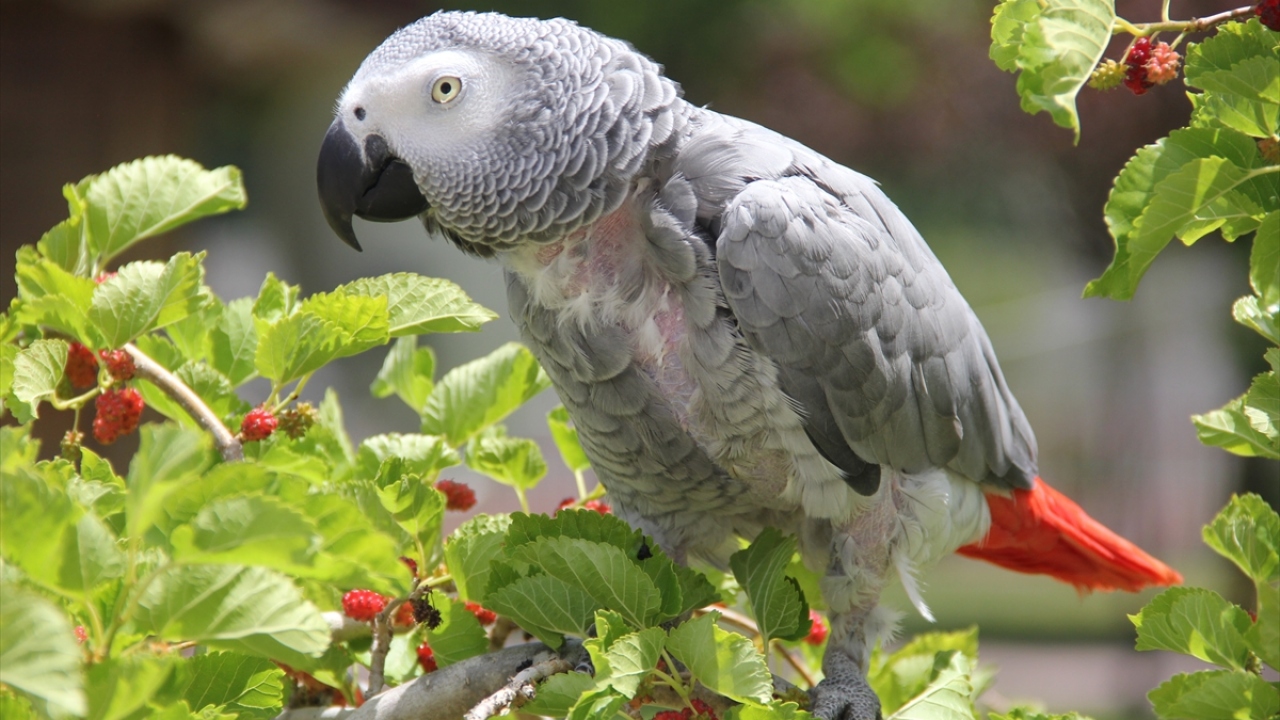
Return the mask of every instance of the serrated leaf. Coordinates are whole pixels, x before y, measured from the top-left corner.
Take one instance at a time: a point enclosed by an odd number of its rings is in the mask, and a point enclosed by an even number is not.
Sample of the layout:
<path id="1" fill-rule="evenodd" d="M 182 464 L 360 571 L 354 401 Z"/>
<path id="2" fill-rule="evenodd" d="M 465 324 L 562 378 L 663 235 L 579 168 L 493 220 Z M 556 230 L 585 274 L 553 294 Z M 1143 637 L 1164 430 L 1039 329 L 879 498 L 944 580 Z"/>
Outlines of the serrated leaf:
<path id="1" fill-rule="evenodd" d="M 38 595 L 20 589 L 8 583 L 0 583 L 0 683 L 46 703 L 59 711 L 80 716 L 85 714 L 87 706 L 81 669 L 82 656 L 73 634 L 71 625 L 62 611 Z"/>
<path id="2" fill-rule="evenodd" d="M 35 340 L 31 345 L 19 351 L 13 361 L 12 394 L 20 401 L 29 405 L 33 418 L 37 413 L 39 403 L 56 395 L 56 390 L 63 377 L 68 353 L 68 344 L 61 340 L 42 340 Z"/>
<path id="3" fill-rule="evenodd" d="M 374 397 L 384 398 L 394 393 L 416 413 L 420 412 L 434 385 L 435 354 L 429 347 L 418 348 L 416 335 L 398 338 L 389 350 L 382 366 L 370 389 Z"/>
<path id="4" fill-rule="evenodd" d="M 584 635 L 600 605 L 580 586 L 568 583 L 549 575 L 537 575 L 518 579 L 488 593 L 484 602 L 487 608 L 512 619 L 519 625 L 552 648 L 560 648 L 565 634 Z"/>
<path id="5" fill-rule="evenodd" d="M 868 681 L 881 700 L 885 712 L 891 713 L 904 705 L 907 701 L 923 692 L 938 676 L 939 668 L 951 664 L 951 653 L 959 653 L 968 658 L 970 669 L 976 664 L 978 649 L 978 628 L 972 627 L 963 631 L 922 633 L 886 657 L 877 652 L 873 654 Z"/>
<path id="6" fill-rule="evenodd" d="M 299 308 L 299 313 L 311 313 L 326 321 L 338 332 L 339 344 L 336 357 L 348 357 L 389 342 L 389 316 L 387 310 L 387 301 L 385 297 L 371 297 L 349 294 L 338 290 L 331 293 L 318 293 L 306 299 Z"/>
<path id="7" fill-rule="evenodd" d="M 395 273 L 372 278 L 363 278 L 338 288 L 347 293 L 372 297 L 385 297 L 390 318 L 390 333 L 392 337 L 440 332 L 478 331 L 480 325 L 497 318 L 495 313 L 473 302 L 461 288 L 451 281 L 408 273 Z"/>
<path id="8" fill-rule="evenodd" d="M 224 707 L 239 717 L 266 718 L 278 713 L 283 703 L 284 685 L 284 673 L 273 661 L 230 652 L 213 652 L 196 655 L 177 668 L 179 693 L 191 709 L 198 710 L 208 707 Z"/>
<path id="9" fill-rule="evenodd" d="M 1257 618 L 1245 637 L 1252 651 L 1265 663 L 1273 669 L 1280 669 L 1280 581 L 1257 583 Z"/>
<path id="10" fill-rule="evenodd" d="M 198 480 L 212 462 L 210 440 L 205 433 L 168 424 L 148 423 L 139 428 L 140 442 L 139 449 L 132 458 L 126 482 L 128 487 L 126 510 L 127 526 L 126 537 L 141 538 L 149 528 L 161 518 L 168 495 Z"/>
<path id="11" fill-rule="evenodd" d="M 446 561 L 461 599 L 484 603 L 491 563 L 502 554 L 502 544 L 511 519 L 506 515 L 478 515 L 464 523 L 446 538 L 444 550 Z"/>
<path id="12" fill-rule="evenodd" d="M 444 435 L 453 446 L 461 445 L 483 429 L 500 421 L 529 399 L 550 386 L 550 381 L 530 352 L 519 343 L 508 343 L 483 358 L 461 365 L 448 372 L 430 393 L 422 411 L 422 433 Z"/>
<path id="13" fill-rule="evenodd" d="M 1234 669 L 1244 669 L 1248 661 L 1249 649 L 1243 636 L 1253 624 L 1246 612 L 1210 590 L 1201 588 L 1176 587 L 1166 590 L 1155 598 L 1137 614 L 1128 616 L 1137 629 L 1137 650 L 1168 650 L 1194 656 L 1207 662 Z"/>
<path id="14" fill-rule="evenodd" d="M 190 522 L 174 529 L 170 536 L 174 560 L 188 563 L 218 563 L 265 566 L 288 572 L 312 565 L 320 544 L 319 531 L 305 514 L 274 497 L 256 495 L 226 497 L 211 502 L 202 508 Z"/>
<path id="15" fill-rule="evenodd" d="M 444 667 L 486 653 L 488 649 L 488 638 L 486 632 L 472 613 L 467 610 L 463 602 L 452 600 L 433 594 L 431 598 L 440 612 L 442 620 L 439 626 L 426 630 L 427 638 L 439 667 Z"/>
<path id="16" fill-rule="evenodd" d="M 1265 310 L 1261 307 L 1257 296 L 1246 296 L 1238 299 L 1232 306 L 1232 317 L 1239 323 L 1254 330 L 1271 342 L 1280 344 L 1280 307 L 1272 305 L 1272 311 Z"/>
<path id="17" fill-rule="evenodd" d="M 1254 237 L 1250 258 L 1250 282 L 1259 300 L 1259 305 L 1265 308 L 1273 318 L 1280 312 L 1280 212 L 1270 212 L 1263 219 Z M 1272 340 L 1280 345 L 1280 339 Z"/>
<path id="18" fill-rule="evenodd" d="M 772 680 L 764 659 L 746 637 L 720 629 L 715 623 L 719 615 L 713 612 L 696 619 L 685 622 L 670 631 L 666 646 L 669 652 L 689 669 L 694 678 L 710 689 L 739 702 L 767 703 L 772 697 Z"/>
<path id="19" fill-rule="evenodd" d="M 627 701 L 625 697 L 609 689 L 600 689 L 583 695 L 570 712 L 565 720 L 598 720 L 602 718 L 615 718 Z"/>
<path id="20" fill-rule="evenodd" d="M 885 720 L 976 720 L 972 704 L 971 661 L 960 651 L 949 651 L 938 655 L 932 679 L 922 692 L 909 700 L 889 716 Z"/>
<path id="21" fill-rule="evenodd" d="M 505 543 L 509 554 L 521 545 L 546 537 L 568 537 L 613 545 L 631 557 L 637 558 L 642 546 L 646 543 L 641 533 L 616 516 L 583 509 L 569 510 L 557 511 L 554 517 L 538 514 L 512 513 L 510 526 Z"/>
<path id="22" fill-rule="evenodd" d="M 579 441 L 577 429 L 570 425 L 571 420 L 565 407 L 561 404 L 547 414 L 547 423 L 552 437 L 566 466 L 575 473 L 584 471 L 590 467 L 590 463 Z"/>
<path id="23" fill-rule="evenodd" d="M 167 263 L 145 261 L 130 263 L 120 268 L 115 276 L 106 280 L 95 289 L 88 317 L 109 347 L 117 348 L 146 332 L 163 327 L 201 309 L 208 300 L 202 289 L 204 275 L 203 252 L 196 255 L 182 252 L 172 256 Z"/>
<path id="24" fill-rule="evenodd" d="M 174 642 L 192 640 L 216 647 L 278 660 L 293 665 L 301 665 L 322 654 L 329 644 L 330 627 L 318 609 L 303 597 L 298 588 L 285 576 L 267 568 L 229 565 L 187 565 L 169 567 L 159 572 L 139 600 L 136 621 L 140 630 L 155 634 L 161 639 Z"/>
<path id="25" fill-rule="evenodd" d="M 74 275 L 50 260 L 40 257 L 27 245 L 18 250 L 15 277 L 21 304 L 16 307 L 15 318 L 25 324 L 49 327 L 96 346 L 99 340 L 88 315 L 96 285 L 91 279 Z"/>
<path id="26" fill-rule="evenodd" d="M 225 305 L 216 326 L 210 333 L 211 350 L 210 355 L 210 365 L 225 376 L 236 386 L 251 378 L 255 372 L 254 362 L 258 340 L 252 312 L 254 301 L 250 298 L 240 298 Z"/>
<path id="27" fill-rule="evenodd" d="M 415 475 L 409 475 L 400 480 L 381 487 L 377 493 L 382 504 L 404 531 L 416 539 L 428 554 L 439 539 L 446 503 L 444 494 L 426 484 Z"/>
<path id="28" fill-rule="evenodd" d="M 1254 430 L 1267 438 L 1270 450 L 1280 453 L 1280 375 L 1274 370 L 1255 376 L 1245 397 L 1242 410 Z"/>
<path id="29" fill-rule="evenodd" d="M 661 598 L 658 590 L 651 580 L 632 559 L 615 546 L 564 537 L 554 538 L 543 538 L 516 548 L 512 553 L 513 558 L 540 568 L 549 575 L 582 589 L 602 607 L 616 611 L 635 628 L 646 628 L 660 612 Z"/>
<path id="30" fill-rule="evenodd" d="M 1242 718 L 1273 718 L 1280 710 L 1280 690 L 1252 673 L 1217 670 L 1176 675 L 1150 692 L 1148 696 L 1158 716 L 1172 720 L 1238 720 Z"/>
<path id="31" fill-rule="evenodd" d="M 298 312 L 270 323 L 259 321 L 257 325 L 258 344 L 255 353 L 254 365 L 260 375 L 280 384 L 299 378 L 318 369 L 340 355 L 343 343 L 343 333 L 341 329 L 313 313 Z"/>
<path id="32" fill-rule="evenodd" d="M 567 715 L 583 694 L 595 688 L 595 682 L 589 674 L 577 672 L 557 674 L 547 678 L 538 686 L 536 695 L 533 701 L 521 707 L 522 712 L 533 715 L 552 717 L 562 717 Z"/>
<path id="33" fill-rule="evenodd" d="M 1050 714 L 1036 711 L 1026 708 L 1014 708 L 1006 713 L 990 713 L 987 720 L 1090 720 L 1090 718 L 1074 712 L 1062 714 Z"/>
<path id="34" fill-rule="evenodd" d="M 504 485 L 522 490 L 534 488 L 547 472 L 547 467 L 537 443 L 527 438 L 511 438 L 506 436 L 506 427 L 495 425 L 487 428 L 474 437 L 467 446 L 466 462 L 468 466 Z"/>
<path id="35" fill-rule="evenodd" d="M 1230 502 L 1203 530 L 1204 541 L 1217 552 L 1233 562 L 1256 583 L 1273 582 L 1280 578 L 1280 516 L 1257 494 L 1248 494 L 1241 496 L 1233 496 Z"/>
<path id="36" fill-rule="evenodd" d="M 785 576 L 784 572 L 796 550 L 796 540 L 790 537 L 785 538 L 775 528 L 768 528 L 759 535 L 748 548 L 735 553 L 730 559 L 730 568 L 747 594 L 761 634 L 766 642 L 773 639 L 796 640 L 808 635 L 811 625 L 808 605 L 796 581 Z"/>
<path id="37" fill-rule="evenodd" d="M 297 310 L 299 291 L 298 286 L 291 285 L 275 276 L 273 272 L 268 272 L 264 278 L 257 297 L 254 301 L 252 311 L 254 317 L 269 324 L 277 321 L 292 314 Z"/>
<path id="38" fill-rule="evenodd" d="M 83 216 L 75 213 L 46 232 L 37 243 L 36 247 L 41 254 L 69 273 L 85 277 L 91 268 L 91 259 L 83 235 Z"/>
<path id="39" fill-rule="evenodd" d="M 165 326 L 165 333 L 186 362 L 204 361 L 209 357 L 211 346 L 211 329 L 217 326 L 224 308 L 220 299 L 207 288 L 201 288 L 204 297 L 200 310 Z"/>
<path id="40" fill-rule="evenodd" d="M 353 504 L 347 499 L 337 495 L 312 493 L 293 501 L 294 505 L 305 512 L 323 536 L 321 551 L 316 557 L 309 576 L 325 580 L 341 588 L 365 587 L 382 592 L 397 590 L 403 581 L 404 567 L 398 562 L 399 548 L 394 539 L 382 531 Z"/>
<path id="41" fill-rule="evenodd" d="M 198 218 L 244 207 L 246 199 L 240 171 L 231 165 L 208 171 L 196 162 L 173 156 L 145 158 L 117 166 L 106 172 L 82 181 L 83 195 L 88 204 L 86 215 L 92 251 L 101 255 L 103 263 L 137 241 L 163 233 Z"/>
<path id="42" fill-rule="evenodd" d="M 1044 0 L 1036 2 L 1019 1 L 999 5 L 993 18 L 991 56 L 1003 70 L 1019 70 L 1017 88 L 1024 112 L 1033 113 L 1048 111 L 1057 125 L 1073 130 L 1077 143 L 1081 134 L 1075 99 L 1103 55 L 1110 40 L 1115 17 L 1114 4 L 1108 0 Z"/>
<path id="43" fill-rule="evenodd" d="M 169 682 L 177 663 L 176 658 L 136 654 L 129 656 L 111 658 L 89 666 L 86 679 L 86 687 L 89 704 L 87 716 L 88 720 L 124 720 L 145 713 L 149 705 Z"/>
<path id="44" fill-rule="evenodd" d="M 596 686 L 601 689 L 608 687 L 629 699 L 634 697 L 640 684 L 656 666 L 666 641 L 666 633 L 662 628 L 655 627 L 636 632 L 630 632 L 615 639 L 606 647 L 601 638 L 589 639 L 584 643 L 590 654 L 595 670 Z"/>
<path id="45" fill-rule="evenodd" d="M 1231 453 L 1247 457 L 1262 457 L 1272 459 L 1280 459 L 1280 454 L 1274 446 L 1274 440 L 1255 428 L 1253 420 L 1246 412 L 1247 394 L 1226 404 L 1223 408 L 1200 415 L 1192 415 L 1192 421 L 1196 428 L 1198 438 L 1203 444 L 1220 447 Z"/>
<path id="46" fill-rule="evenodd" d="M 430 435 L 390 433 L 368 437 L 360 446 L 356 459 L 361 472 L 366 477 L 373 478 L 377 476 L 383 463 L 392 458 L 399 458 L 404 461 L 403 472 L 417 474 L 425 478 L 434 478 L 442 469 L 458 465 L 461 460 L 456 451 L 447 444 L 443 438 Z"/>
<path id="47" fill-rule="evenodd" d="M 813 720 L 814 716 L 806 711 L 800 709 L 796 702 L 774 700 L 765 705 L 741 705 L 730 708 L 724 715 L 724 720 Z"/>
<path id="48" fill-rule="evenodd" d="M 1215 126 L 1227 126 L 1254 137 L 1268 137 L 1275 134 L 1280 111 L 1280 55 L 1277 51 L 1274 36 L 1255 19 L 1242 23 L 1230 23 L 1220 26 L 1215 34 L 1202 42 L 1189 45 L 1184 70 L 1187 86 L 1204 89 L 1205 93 L 1197 98 L 1195 120 Z"/>

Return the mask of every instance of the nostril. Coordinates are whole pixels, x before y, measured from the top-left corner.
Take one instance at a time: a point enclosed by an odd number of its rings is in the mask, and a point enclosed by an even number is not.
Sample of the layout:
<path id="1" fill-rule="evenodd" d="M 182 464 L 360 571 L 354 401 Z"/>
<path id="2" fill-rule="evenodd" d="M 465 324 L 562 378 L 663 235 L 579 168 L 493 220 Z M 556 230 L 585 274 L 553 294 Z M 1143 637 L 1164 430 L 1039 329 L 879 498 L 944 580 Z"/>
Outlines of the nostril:
<path id="1" fill-rule="evenodd" d="M 354 110 L 354 114 L 358 120 L 363 121 L 366 116 L 366 110 L 362 107 L 356 107 Z"/>

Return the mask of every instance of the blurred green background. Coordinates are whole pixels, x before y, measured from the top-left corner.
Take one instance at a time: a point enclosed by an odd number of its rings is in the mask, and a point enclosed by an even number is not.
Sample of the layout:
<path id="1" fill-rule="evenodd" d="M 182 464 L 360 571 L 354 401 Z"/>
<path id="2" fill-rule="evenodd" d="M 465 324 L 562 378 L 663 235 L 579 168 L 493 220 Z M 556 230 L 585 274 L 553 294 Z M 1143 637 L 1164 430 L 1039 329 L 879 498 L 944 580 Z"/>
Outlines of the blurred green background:
<path id="1" fill-rule="evenodd" d="M 500 270 L 426 237 L 418 223 L 360 226 L 363 255 L 344 247 L 323 223 L 314 188 L 315 155 L 338 93 L 364 56 L 393 30 L 441 7 L 567 17 L 631 43 L 664 65 L 692 102 L 767 125 L 877 179 L 921 230 L 985 323 L 1013 388 L 1038 434 L 1042 473 L 1097 518 L 1182 570 L 1192 583 L 1208 584 L 1247 604 L 1242 581 L 1201 547 L 1198 530 L 1235 490 L 1252 489 L 1278 503 L 1280 471 L 1275 463 L 1247 462 L 1199 445 L 1187 416 L 1217 407 L 1245 390 L 1262 357 L 1253 335 L 1229 322 L 1230 302 L 1246 292 L 1247 243 L 1234 247 L 1209 237 L 1190 249 L 1175 246 L 1156 262 L 1132 303 L 1080 299 L 1080 290 L 1108 263 L 1112 247 L 1100 214 L 1112 179 L 1135 149 L 1184 124 L 1190 108 L 1177 82 L 1138 98 L 1122 90 L 1081 94 L 1083 140 L 1019 109 L 1012 76 L 999 72 L 986 56 L 991 2 L 959 0 L 542 0 L 446 4 L 400 0 L 5 0 L 0 3 L 0 301 L 13 297 L 13 252 L 66 216 L 60 185 L 144 154 L 178 153 L 212 166 L 233 162 L 244 170 L 251 203 L 246 211 L 193 226 L 163 241 L 140 246 L 135 257 L 165 255 L 179 249 L 209 249 L 209 283 L 227 299 L 255 293 L 267 270 L 314 293 L 361 276 L 404 270 L 451 278 L 499 313 L 506 307 Z M 1003 665 L 993 701 L 1039 696 L 1052 711 L 1085 710 L 1109 717 L 1145 717 L 1145 692 L 1183 665 L 1170 656 L 1134 653 L 1127 619 L 1147 598 L 1124 595 L 1080 597 L 1069 587 L 954 558 L 926 576 L 927 598 L 944 628 L 981 623 L 986 660 Z M 366 391 L 382 358 L 344 360 L 309 388 L 338 387 L 356 440 L 378 432 L 414 431 L 414 415 L 395 400 L 374 401 Z M 476 335 L 432 338 L 443 371 L 516 337 L 505 317 Z M 532 496 L 535 509 L 550 510 L 573 486 L 547 441 L 551 474 Z M 512 421 L 512 431 L 548 441 L 542 415 L 557 402 L 549 392 Z M 512 509 L 515 499 L 504 489 L 460 470 L 455 477 L 476 486 L 483 510 Z M 1129 20 L 1156 20 L 1158 0 L 1120 1 L 1118 11 Z M 1209 15 L 1233 4 L 1174 1 L 1176 17 Z M 50 453 L 70 418 L 49 413 L 39 430 Z M 119 460 L 132 450 L 124 440 L 112 449 Z M 908 615 L 908 632 L 925 627 Z"/>

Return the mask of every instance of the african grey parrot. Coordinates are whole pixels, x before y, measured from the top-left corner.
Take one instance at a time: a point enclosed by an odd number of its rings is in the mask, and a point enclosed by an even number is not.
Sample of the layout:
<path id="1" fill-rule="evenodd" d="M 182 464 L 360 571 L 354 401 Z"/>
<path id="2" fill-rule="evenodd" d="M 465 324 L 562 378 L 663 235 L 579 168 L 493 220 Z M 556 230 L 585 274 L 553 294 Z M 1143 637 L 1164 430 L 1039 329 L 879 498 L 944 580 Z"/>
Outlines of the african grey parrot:
<path id="1" fill-rule="evenodd" d="M 797 535 L 807 562 L 819 569 L 833 630 L 811 708 L 820 718 L 870 720 L 881 710 L 865 678 L 870 646 L 893 622 L 878 606 L 881 589 L 896 574 L 924 614 L 914 573 L 956 550 L 1023 571 L 1048 573 L 1083 588 L 1126 589 L 1180 582 L 1178 574 L 1101 526 L 1038 478 L 1034 435 L 1002 375 L 986 333 L 920 235 L 873 181 L 763 127 L 689 104 L 659 66 L 626 43 L 569 22 L 443 11 L 399 30 L 368 56 L 339 98 L 318 162 L 319 193 L 327 220 L 344 241 L 358 248 L 351 217 L 388 221 L 420 216 L 429 232 L 505 267 L 510 314 L 551 379 L 618 514 L 653 537 L 673 557 L 723 563 L 739 536 L 752 538 L 769 525 Z"/>

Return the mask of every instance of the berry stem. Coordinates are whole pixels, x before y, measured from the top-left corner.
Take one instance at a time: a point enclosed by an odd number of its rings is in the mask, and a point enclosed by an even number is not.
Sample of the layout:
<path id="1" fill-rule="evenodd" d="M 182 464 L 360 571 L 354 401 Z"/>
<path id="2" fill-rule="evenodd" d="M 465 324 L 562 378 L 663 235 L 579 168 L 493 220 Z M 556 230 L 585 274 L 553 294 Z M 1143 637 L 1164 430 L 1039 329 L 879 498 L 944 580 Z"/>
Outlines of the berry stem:
<path id="1" fill-rule="evenodd" d="M 49 398 L 50 403 L 56 410 L 60 410 L 74 409 L 77 413 L 76 421 L 78 426 L 78 414 L 80 409 L 90 400 L 97 396 L 101 391 L 101 386 L 95 386 L 95 387 L 76 397 L 66 400 L 61 400 L 55 395 Z"/>
<path id="2" fill-rule="evenodd" d="M 129 342 L 124 348 L 134 360 L 137 376 L 150 382 L 176 402 L 205 430 L 213 435 L 217 449 L 224 460 L 228 462 L 242 461 L 244 457 L 241 443 L 208 406 L 198 394 L 169 371 Z"/>
<path id="3" fill-rule="evenodd" d="M 1127 33 L 1140 37 L 1147 37 L 1160 32 L 1178 32 L 1183 33 L 1204 32 L 1218 25 L 1254 15 L 1254 5 L 1246 6 L 1204 17 L 1183 21 L 1172 21 L 1167 19 L 1168 0 L 1165 0 L 1162 15 L 1165 19 L 1159 22 L 1145 23 L 1131 23 L 1121 18 L 1116 18 L 1113 28 L 1113 34 Z"/>

